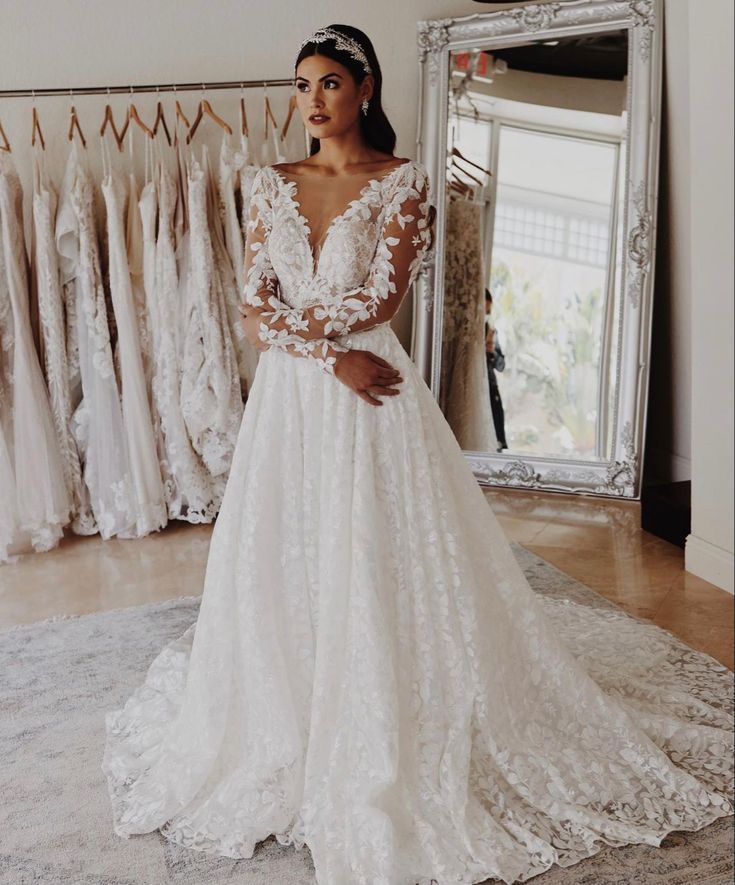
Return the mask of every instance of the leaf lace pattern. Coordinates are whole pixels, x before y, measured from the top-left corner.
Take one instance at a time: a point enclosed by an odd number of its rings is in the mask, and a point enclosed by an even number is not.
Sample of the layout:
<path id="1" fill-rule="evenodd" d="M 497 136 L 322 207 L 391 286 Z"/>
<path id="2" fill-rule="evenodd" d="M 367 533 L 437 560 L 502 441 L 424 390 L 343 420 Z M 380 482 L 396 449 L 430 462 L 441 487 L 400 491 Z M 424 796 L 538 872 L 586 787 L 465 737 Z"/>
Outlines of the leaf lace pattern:
<path id="1" fill-rule="evenodd" d="M 275 346 L 261 352 L 211 543 L 197 622 L 142 666 L 140 683 L 120 707 L 106 713 L 107 740 L 102 760 L 118 836 L 160 831 L 172 842 L 214 855 L 245 859 L 267 837 L 311 852 L 319 885 L 473 885 L 495 876 L 508 884 L 527 880 L 554 865 L 570 866 L 610 845 L 657 844 L 672 830 L 694 830 L 733 812 L 733 673 L 661 629 L 618 612 L 535 595 L 433 395 L 388 323 L 350 332 L 351 339 L 390 362 L 405 379 L 400 393 L 374 408 L 308 359 Z M 379 206 L 424 177 L 407 169 L 375 188 L 330 232 L 320 258 L 317 285 L 306 240 L 281 181 L 266 168 L 253 189 L 261 243 L 250 242 L 253 295 L 271 284 L 287 306 L 301 308 L 362 286 L 381 230 Z"/>
<path id="2" fill-rule="evenodd" d="M 429 245 L 428 210 L 428 177 L 422 164 L 408 160 L 381 177 L 370 181 L 357 198 L 331 221 L 317 264 L 311 249 L 309 224 L 294 196 L 295 184 L 270 165 L 265 167 L 256 175 L 250 195 L 250 218 L 245 249 L 245 302 L 263 308 L 258 339 L 270 345 L 314 360 L 322 371 L 333 374 L 338 353 L 352 348 L 350 335 L 391 321 L 417 274 Z"/>

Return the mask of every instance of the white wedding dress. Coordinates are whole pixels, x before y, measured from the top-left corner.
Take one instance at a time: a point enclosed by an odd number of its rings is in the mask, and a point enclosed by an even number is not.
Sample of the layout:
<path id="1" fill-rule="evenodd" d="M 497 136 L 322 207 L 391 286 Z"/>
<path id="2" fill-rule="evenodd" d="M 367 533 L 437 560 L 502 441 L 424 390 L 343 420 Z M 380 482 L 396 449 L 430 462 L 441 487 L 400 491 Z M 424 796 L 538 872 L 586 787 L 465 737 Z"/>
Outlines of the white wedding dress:
<path id="1" fill-rule="evenodd" d="M 261 338 L 268 339 L 245 410 L 220 513 L 214 527 L 198 621 L 162 649 L 122 709 L 107 712 L 104 760 L 116 834 L 126 837 L 158 830 L 179 845 L 232 858 L 250 858 L 257 843 L 269 837 L 312 851 L 318 885 L 402 885 L 524 881 L 555 864 L 571 865 L 609 845 L 659 843 L 671 829 L 695 830 L 733 811 L 731 673 L 714 660 L 683 645 L 671 634 L 620 613 L 534 595 L 429 388 L 388 324 L 428 247 L 426 169 L 411 160 L 370 181 L 328 225 L 318 257 L 311 241 L 318 227 L 304 215 L 302 185 L 274 167 L 263 167 L 254 180 L 246 257 L 248 302 L 273 308 L 262 314 Z M 401 372 L 400 393 L 371 406 L 334 376 L 332 359 L 349 347 L 372 351 Z"/>
<path id="2" fill-rule="evenodd" d="M 109 286 L 118 334 L 118 349 L 120 364 L 122 414 L 131 482 L 131 497 L 135 522 L 135 534 L 141 537 L 164 526 L 167 521 L 167 510 L 142 357 L 139 310 L 131 278 L 126 239 L 125 209 L 129 190 L 128 178 L 112 167 L 106 142 L 101 137 L 102 155 L 106 162 L 101 187 L 106 209 L 106 222 L 108 253 Z M 138 212 L 137 200 L 131 211 Z"/>

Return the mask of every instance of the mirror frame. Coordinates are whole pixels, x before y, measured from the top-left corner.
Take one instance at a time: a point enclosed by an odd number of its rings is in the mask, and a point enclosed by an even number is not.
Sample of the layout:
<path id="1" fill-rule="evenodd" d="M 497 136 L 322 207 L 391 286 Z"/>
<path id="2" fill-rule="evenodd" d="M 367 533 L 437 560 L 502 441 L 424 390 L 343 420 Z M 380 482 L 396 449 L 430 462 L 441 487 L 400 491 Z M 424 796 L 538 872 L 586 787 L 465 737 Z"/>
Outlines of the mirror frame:
<path id="1" fill-rule="evenodd" d="M 411 356 L 437 400 L 439 391 L 443 309 L 444 239 L 446 212 L 445 170 L 446 165 L 450 52 L 475 48 L 505 47 L 542 39 L 628 28 L 627 143 L 622 221 L 624 251 L 619 306 L 620 316 L 611 460 L 589 461 L 522 454 L 463 451 L 480 484 L 634 499 L 639 499 L 648 394 L 660 134 L 663 0 L 568 0 L 531 4 L 486 13 L 418 22 L 419 88 L 417 158 L 427 167 L 430 183 L 430 199 L 436 210 L 434 245 L 424 260 L 414 288 Z"/>

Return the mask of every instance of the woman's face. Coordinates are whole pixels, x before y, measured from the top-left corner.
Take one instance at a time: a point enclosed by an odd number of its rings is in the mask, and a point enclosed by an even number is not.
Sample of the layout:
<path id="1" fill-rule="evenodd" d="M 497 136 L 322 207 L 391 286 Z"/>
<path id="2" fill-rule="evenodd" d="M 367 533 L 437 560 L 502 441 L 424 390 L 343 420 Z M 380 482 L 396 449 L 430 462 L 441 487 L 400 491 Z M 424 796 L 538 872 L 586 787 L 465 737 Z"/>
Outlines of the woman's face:
<path id="1" fill-rule="evenodd" d="M 369 74 L 358 87 L 349 70 L 338 62 L 322 55 L 313 55 L 304 58 L 298 65 L 295 78 L 297 105 L 305 126 L 310 135 L 319 139 L 340 134 L 355 125 L 361 110 L 361 103 L 364 98 L 370 98 L 372 91 L 372 78 Z"/>

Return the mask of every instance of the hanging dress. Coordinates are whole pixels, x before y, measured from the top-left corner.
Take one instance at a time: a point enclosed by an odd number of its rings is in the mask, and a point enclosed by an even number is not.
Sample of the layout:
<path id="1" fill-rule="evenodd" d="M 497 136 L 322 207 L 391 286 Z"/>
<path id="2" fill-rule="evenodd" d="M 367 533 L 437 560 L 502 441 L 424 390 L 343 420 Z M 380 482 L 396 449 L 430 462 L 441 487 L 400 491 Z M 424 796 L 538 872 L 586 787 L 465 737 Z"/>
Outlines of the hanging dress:
<path id="1" fill-rule="evenodd" d="M 2 494 L 2 506 L 12 514 L 17 533 L 15 552 L 46 551 L 57 545 L 71 516 L 72 503 L 65 479 L 63 462 L 44 379 L 33 338 L 29 307 L 29 272 L 24 233 L 21 184 L 10 155 L 0 150 L 0 246 L 3 277 L 0 287 L 0 301 L 4 301 L 2 345 L 12 359 L 10 366 L 10 390 L 12 439 L 6 438 L 3 445 L 12 463 L 14 479 L 14 498 Z"/>
<path id="2" fill-rule="evenodd" d="M 182 411 L 193 448 L 202 459 L 213 477 L 227 477 L 242 415 L 242 399 L 235 352 L 230 332 L 225 289 L 226 271 L 219 261 L 220 256 L 211 231 L 213 203 L 211 197 L 208 152 L 204 144 L 200 163 L 192 153 L 187 166 L 189 227 L 188 264 L 183 311 L 185 322 L 181 390 Z"/>
<path id="3" fill-rule="evenodd" d="M 163 527 L 167 521 L 167 511 L 148 398 L 140 341 L 138 312 L 133 293 L 125 236 L 125 210 L 128 186 L 127 178 L 113 168 L 106 140 L 102 136 L 103 177 L 101 186 L 106 208 L 106 221 L 110 291 L 118 334 L 123 424 L 132 483 L 135 533 L 139 538 Z"/>
<path id="4" fill-rule="evenodd" d="M 73 411 L 66 337 L 65 309 L 54 230 L 58 198 L 57 193 L 46 172 L 45 151 L 35 147 L 33 161 L 33 194 L 32 201 L 34 240 L 33 266 L 39 311 L 40 335 L 44 374 L 59 448 L 66 487 L 72 503 L 72 531 L 81 535 L 91 535 L 98 531 L 91 509 L 88 491 L 84 483 L 77 444 L 71 429 Z"/>
<path id="5" fill-rule="evenodd" d="M 12 413 L 13 403 L 13 358 L 14 354 L 12 313 L 8 285 L 8 275 L 5 268 L 4 249 L 0 247 L 0 492 L 6 504 L 0 508 L 0 563 L 13 561 L 11 550 L 17 539 L 16 498 L 12 451 L 13 429 Z"/>
<path id="6" fill-rule="evenodd" d="M 314 213 L 323 211 L 317 196 L 308 213 L 300 185 L 281 170 L 265 166 L 255 181 L 246 258 L 247 302 L 260 308 L 268 296 L 280 303 L 260 313 L 265 343 L 244 415 L 221 510 L 213 529 L 198 620 L 141 667 L 141 681 L 122 708 L 106 714 L 107 741 L 102 761 L 111 800 L 115 832 L 124 837 L 157 830 L 180 846 L 232 858 L 251 858 L 256 844 L 274 834 L 281 844 L 310 847 L 318 885 L 398 885 L 524 881 L 556 864 L 567 867 L 611 845 L 658 844 L 671 830 L 694 830 L 733 812 L 732 673 L 710 657 L 686 647 L 670 633 L 619 612 L 535 595 L 431 392 L 389 324 L 429 248 L 428 179 L 424 165 L 410 159 L 373 178 L 331 222 L 314 268 Z M 362 400 L 333 373 L 339 353 L 353 348 L 370 350 L 401 372 L 400 392 L 376 406 Z"/>
<path id="7" fill-rule="evenodd" d="M 156 169 L 157 190 L 151 197 L 157 193 L 158 225 L 155 252 L 153 291 L 152 330 L 154 359 L 152 384 L 156 408 L 161 420 L 167 463 L 172 476 L 173 488 L 169 503 L 169 517 L 195 523 L 211 522 L 219 510 L 225 483 L 225 477 L 213 478 L 202 460 L 192 447 L 183 416 L 180 393 L 181 370 L 177 330 L 182 307 L 179 298 L 179 285 L 175 252 L 174 231 L 177 196 L 176 178 L 162 158 Z M 141 212 L 148 214 L 151 202 L 142 200 L 148 195 L 142 194 Z"/>
<path id="8" fill-rule="evenodd" d="M 224 238 L 225 251 L 229 255 L 234 275 L 234 287 L 229 285 L 228 313 L 233 341 L 236 351 L 241 388 L 244 398 L 251 386 L 257 366 L 257 350 L 247 340 L 241 320 L 242 316 L 239 310 L 244 289 L 243 260 L 243 249 L 244 243 L 237 205 L 241 198 L 239 193 L 240 185 L 240 173 L 245 162 L 245 155 L 240 151 L 233 148 L 230 137 L 226 132 L 222 139 L 220 151 L 217 188 L 220 220 L 220 229 Z"/>
<path id="9" fill-rule="evenodd" d="M 479 202 L 452 196 L 447 201 L 447 220 L 445 262 L 440 396 L 439 404 L 462 450 L 478 452 L 495 452 L 498 448 L 491 408 L 485 345 L 485 279 L 483 255 L 482 207 Z"/>
<path id="10" fill-rule="evenodd" d="M 72 427 L 83 464 L 83 476 L 90 496 L 91 506 L 101 536 L 105 539 L 115 536 L 134 538 L 137 534 L 134 490 L 130 473 L 127 441 L 117 380 L 115 373 L 105 292 L 103 286 L 93 186 L 86 159 L 74 141 L 68 156 L 57 214 L 55 236 L 62 263 L 67 326 L 67 350 L 70 366 L 70 385 L 75 406 Z"/>

